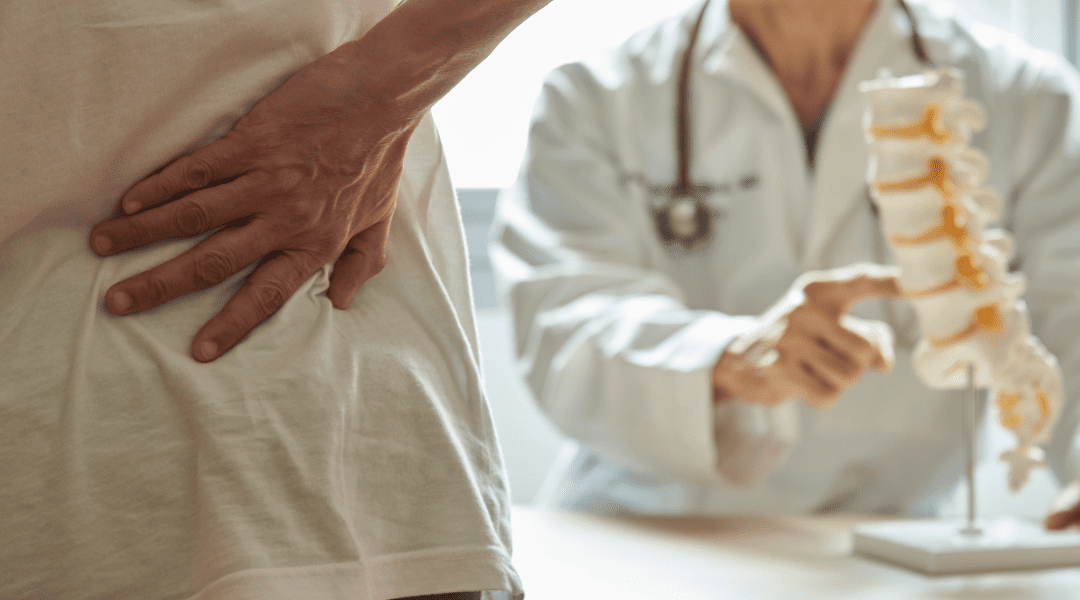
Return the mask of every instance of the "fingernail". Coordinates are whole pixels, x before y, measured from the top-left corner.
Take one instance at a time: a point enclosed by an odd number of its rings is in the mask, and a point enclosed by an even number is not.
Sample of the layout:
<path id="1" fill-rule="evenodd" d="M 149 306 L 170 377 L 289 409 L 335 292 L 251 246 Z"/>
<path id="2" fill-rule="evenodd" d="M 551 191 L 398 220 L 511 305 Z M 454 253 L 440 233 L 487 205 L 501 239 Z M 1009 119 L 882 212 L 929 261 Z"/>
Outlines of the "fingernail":
<path id="1" fill-rule="evenodd" d="M 140 210 L 141 206 L 138 202 L 131 200 L 125 200 L 122 204 L 123 209 L 125 213 L 130 215 L 135 213 Z"/>
<path id="2" fill-rule="evenodd" d="M 119 291 L 112 295 L 112 303 L 115 314 L 127 314 L 133 306 L 133 301 L 131 296 L 127 292 Z"/>
<path id="3" fill-rule="evenodd" d="M 113 247 L 113 241 L 109 237 L 102 234 L 94 234 L 91 239 L 91 244 L 94 250 L 99 254 L 104 254 L 109 252 Z"/>
<path id="4" fill-rule="evenodd" d="M 218 345 L 212 341 L 205 341 L 198 346 L 198 359 L 204 361 L 210 361 L 217 357 L 218 353 Z"/>

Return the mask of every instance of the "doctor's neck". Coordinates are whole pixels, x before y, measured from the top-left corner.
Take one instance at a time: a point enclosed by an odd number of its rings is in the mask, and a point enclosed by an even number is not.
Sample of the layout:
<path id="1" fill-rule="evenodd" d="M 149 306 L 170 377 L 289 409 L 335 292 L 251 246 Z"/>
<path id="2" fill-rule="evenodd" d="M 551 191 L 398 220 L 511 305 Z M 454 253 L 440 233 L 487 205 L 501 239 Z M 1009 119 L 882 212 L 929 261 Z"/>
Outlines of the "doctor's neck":
<path id="1" fill-rule="evenodd" d="M 797 114 L 804 125 L 811 123 L 828 103 L 840 81 L 845 66 L 862 32 L 872 16 L 878 0 L 729 0 L 728 7 L 732 20 L 760 49 L 788 95 Z"/>

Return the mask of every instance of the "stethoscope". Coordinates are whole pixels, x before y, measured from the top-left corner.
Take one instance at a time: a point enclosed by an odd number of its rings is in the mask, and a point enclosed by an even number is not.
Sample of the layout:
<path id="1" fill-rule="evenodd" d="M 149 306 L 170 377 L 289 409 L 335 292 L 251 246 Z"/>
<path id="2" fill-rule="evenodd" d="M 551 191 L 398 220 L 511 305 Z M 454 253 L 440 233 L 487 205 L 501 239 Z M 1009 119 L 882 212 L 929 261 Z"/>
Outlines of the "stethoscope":
<path id="1" fill-rule="evenodd" d="M 706 0 L 691 30 L 687 46 L 682 55 L 676 90 L 676 114 L 675 123 L 677 160 L 676 179 L 673 185 L 665 186 L 646 185 L 651 193 L 650 209 L 657 236 L 667 247 L 693 251 L 703 246 L 712 238 L 715 220 L 723 216 L 722 211 L 711 207 L 707 201 L 716 192 L 730 190 L 730 184 L 718 186 L 694 183 L 690 175 L 691 155 L 689 90 L 693 55 L 703 21 L 711 0 Z M 933 67 L 918 30 L 916 18 L 905 0 L 897 0 L 911 26 L 911 44 L 913 53 L 923 66 Z M 756 185 L 756 178 L 752 176 L 741 181 L 743 189 Z M 876 218 L 876 208 L 870 200 L 868 187 L 867 199 Z M 643 182 L 641 176 L 625 177 Z M 880 252 L 883 259 L 884 248 Z"/>

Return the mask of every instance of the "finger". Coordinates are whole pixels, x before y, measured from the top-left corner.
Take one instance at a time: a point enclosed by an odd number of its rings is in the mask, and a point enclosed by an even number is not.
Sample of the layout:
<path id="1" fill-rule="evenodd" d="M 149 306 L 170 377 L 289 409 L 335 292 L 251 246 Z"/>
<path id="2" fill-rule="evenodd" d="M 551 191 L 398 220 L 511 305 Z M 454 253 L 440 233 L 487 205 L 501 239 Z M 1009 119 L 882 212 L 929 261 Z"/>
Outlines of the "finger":
<path id="1" fill-rule="evenodd" d="M 147 271 L 113 285 L 105 294 L 105 305 L 113 314 L 124 315 L 155 307 L 182 295 L 216 285 L 273 251 L 271 233 L 268 226 L 262 220 L 256 220 L 243 227 L 226 229 L 210 236 L 188 251 Z"/>
<path id="2" fill-rule="evenodd" d="M 805 359 L 810 360 L 821 367 L 820 371 L 827 375 L 832 382 L 843 387 L 858 377 L 869 363 L 873 353 L 869 342 L 839 327 L 838 323 L 816 310 L 802 308 L 792 312 L 789 316 L 792 338 L 789 342 L 798 346 L 797 351 Z"/>
<path id="3" fill-rule="evenodd" d="M 787 398 L 801 398 L 812 406 L 821 407 L 831 404 L 838 398 L 841 390 L 820 374 L 810 362 L 804 359 L 802 355 L 788 346 L 782 341 L 779 347 L 780 357 L 769 370 L 769 374 L 773 379 L 772 383 L 776 388 L 783 389 Z"/>
<path id="4" fill-rule="evenodd" d="M 219 312 L 196 333 L 191 348 L 193 357 L 200 362 L 208 362 L 214 360 L 233 347 L 253 329 L 280 309 L 284 304 L 321 265 L 312 255 L 298 251 L 276 253 L 265 260 L 253 271 L 244 284 Z"/>
<path id="5" fill-rule="evenodd" d="M 1048 516 L 1045 521 L 1046 528 L 1052 530 L 1060 530 L 1075 525 L 1080 524 L 1080 505 L 1070 509 L 1053 513 Z"/>
<path id="6" fill-rule="evenodd" d="M 829 340 L 823 337 L 815 337 L 806 342 L 809 347 L 804 350 L 807 362 L 814 367 L 814 371 L 836 388 L 840 390 L 846 389 L 856 382 L 864 368 L 859 364 L 848 354 L 832 345 Z"/>
<path id="7" fill-rule="evenodd" d="M 207 187 L 216 181 L 238 176 L 245 172 L 247 161 L 243 160 L 246 148 L 239 138 L 231 132 L 224 137 L 186 156 L 180 157 L 155 174 L 151 175 L 132 186 L 121 198 L 120 204 L 123 212 L 130 215 L 146 208 L 162 204 L 185 192 L 195 191 Z"/>
<path id="8" fill-rule="evenodd" d="M 895 362 L 895 353 L 892 329 L 888 324 L 882 321 L 864 319 L 844 314 L 839 321 L 840 330 L 850 332 L 869 343 L 872 350 L 872 355 L 868 364 L 881 373 L 888 373 L 892 369 Z"/>
<path id="9" fill-rule="evenodd" d="M 837 317 L 847 311 L 851 305 L 866 297 L 874 296 L 892 298 L 899 298 L 903 296 L 898 280 L 900 271 L 898 267 L 888 267 L 871 263 L 857 263 L 847 267 L 808 274 L 809 281 L 802 286 L 808 300 L 822 309 L 826 314 Z"/>
<path id="10" fill-rule="evenodd" d="M 391 216 L 352 238 L 340 256 L 335 262 L 330 278 L 327 295 L 335 308 L 346 309 L 359 288 L 372 277 L 382 271 L 386 263 L 386 244 L 391 220 Z"/>
<path id="11" fill-rule="evenodd" d="M 202 234 L 244 217 L 254 215 L 256 203 L 261 196 L 259 177 L 248 175 L 230 182 L 198 191 L 174 202 L 130 216 L 124 216 L 98 224 L 91 230 L 90 245 L 98 255 L 107 256 L 167 239 L 191 237 Z"/>
<path id="12" fill-rule="evenodd" d="M 819 365 L 808 361 L 803 361 L 798 364 L 801 370 L 796 372 L 804 375 L 800 382 L 804 389 L 804 393 L 801 397 L 810 405 L 816 408 L 825 408 L 832 405 L 839 398 L 842 391 L 842 387 L 833 383 L 826 375 L 821 372 Z"/>
<path id="13" fill-rule="evenodd" d="M 806 336 L 814 339 L 816 344 L 833 355 L 833 359 L 822 359 L 839 374 L 850 379 L 857 378 L 870 366 L 880 371 L 886 371 L 891 369 L 893 353 L 891 329 L 884 322 L 863 320 L 849 315 L 842 315 L 839 320 L 835 320 L 812 308 L 805 310 L 795 310 L 789 318 L 797 330 L 804 331 Z"/>
<path id="14" fill-rule="evenodd" d="M 761 369 L 749 368 L 739 371 L 735 382 L 735 388 L 739 390 L 738 394 L 732 393 L 734 397 L 769 406 L 780 404 L 799 395 L 795 392 L 795 387 L 788 383 L 781 372 L 773 366 Z"/>

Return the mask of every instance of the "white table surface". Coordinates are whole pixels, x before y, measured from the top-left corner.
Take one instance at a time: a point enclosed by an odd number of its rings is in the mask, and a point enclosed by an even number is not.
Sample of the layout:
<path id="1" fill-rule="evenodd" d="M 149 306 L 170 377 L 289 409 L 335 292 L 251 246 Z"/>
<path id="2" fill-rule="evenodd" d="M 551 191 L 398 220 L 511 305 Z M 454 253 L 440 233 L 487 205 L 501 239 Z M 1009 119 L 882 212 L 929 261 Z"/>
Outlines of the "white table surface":
<path id="1" fill-rule="evenodd" d="M 618 517 L 544 510 L 522 506 L 513 507 L 514 561 L 525 585 L 527 600 L 676 599 L 892 600 L 896 599 L 939 600 L 1080 600 L 1080 568 L 954 576 L 929 577 L 851 554 L 851 530 L 855 524 L 872 520 L 855 516 L 699 518 L 695 517 L 660 518 Z"/>

